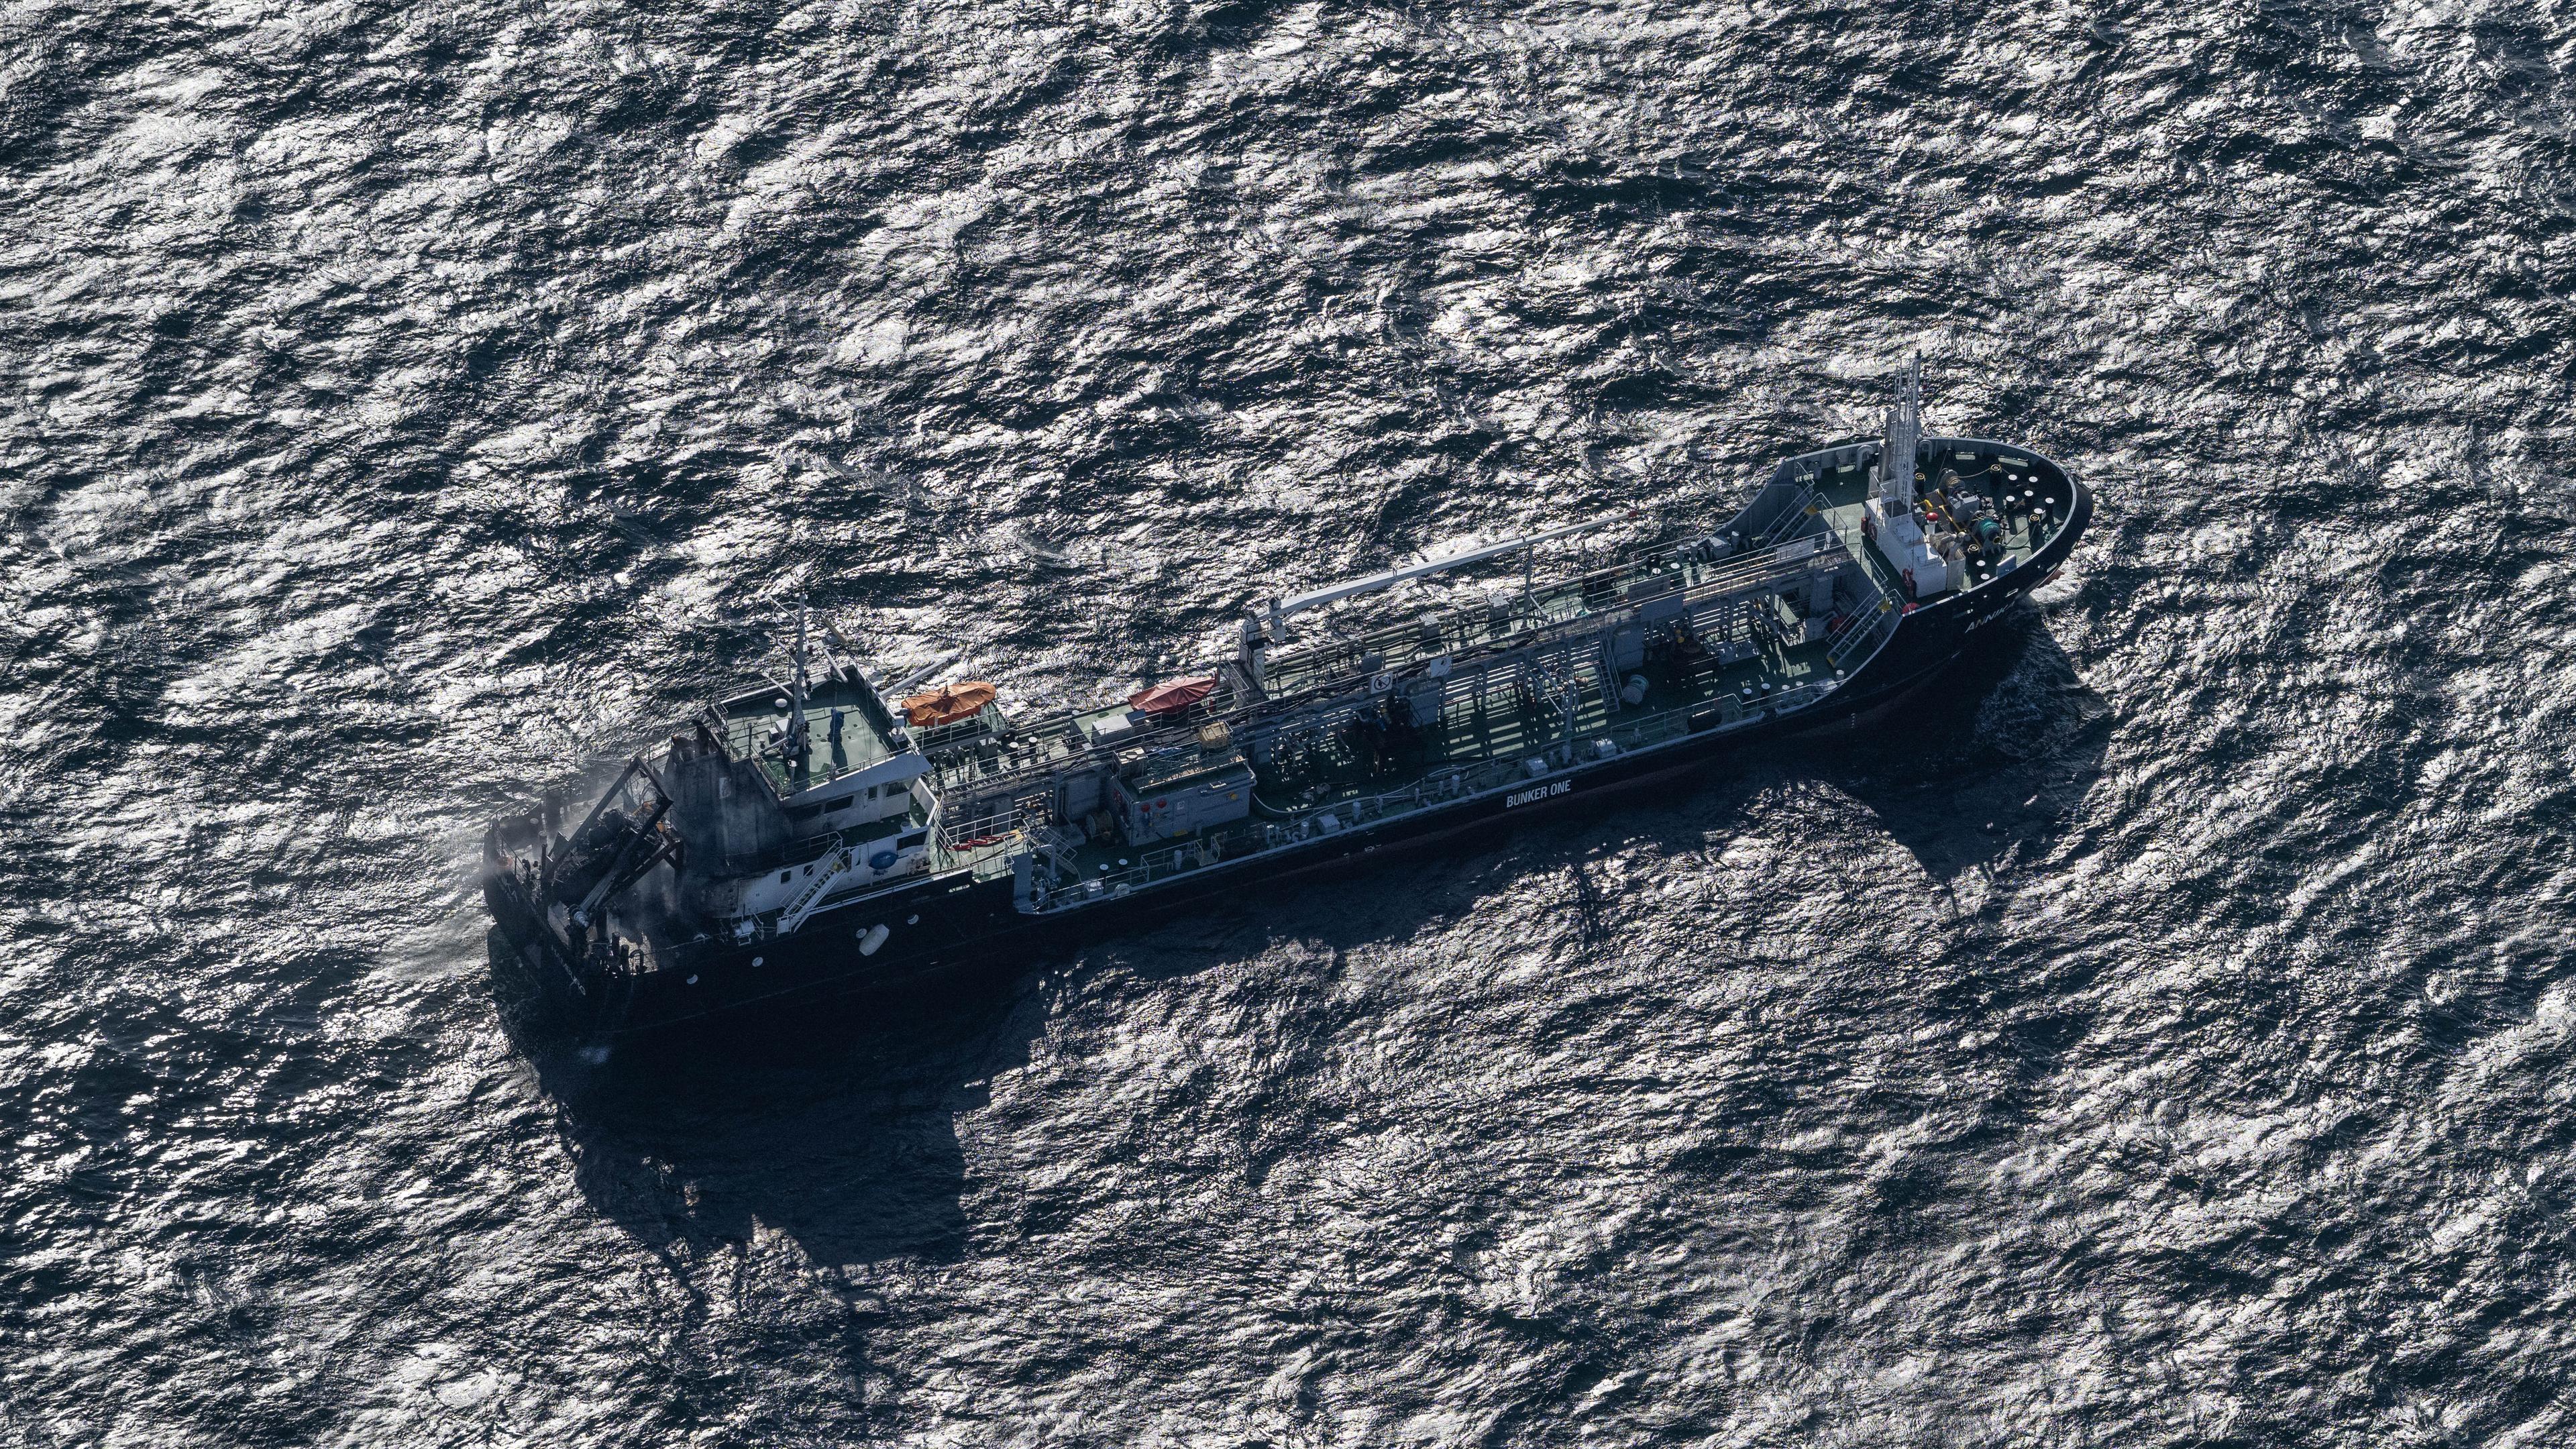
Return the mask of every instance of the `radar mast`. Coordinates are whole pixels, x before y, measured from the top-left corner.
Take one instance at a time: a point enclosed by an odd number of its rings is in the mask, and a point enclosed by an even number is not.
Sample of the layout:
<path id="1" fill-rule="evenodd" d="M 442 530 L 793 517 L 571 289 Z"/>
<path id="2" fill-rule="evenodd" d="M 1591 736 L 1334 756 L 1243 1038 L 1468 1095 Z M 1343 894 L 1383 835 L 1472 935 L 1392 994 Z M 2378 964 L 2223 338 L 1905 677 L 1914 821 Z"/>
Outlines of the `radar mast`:
<path id="1" fill-rule="evenodd" d="M 805 759 L 810 753 L 807 711 L 811 690 L 809 663 L 808 626 L 809 607 L 801 601 L 798 609 L 793 661 L 794 667 L 790 718 L 785 746 L 786 757 L 791 767 L 801 769 Z"/>

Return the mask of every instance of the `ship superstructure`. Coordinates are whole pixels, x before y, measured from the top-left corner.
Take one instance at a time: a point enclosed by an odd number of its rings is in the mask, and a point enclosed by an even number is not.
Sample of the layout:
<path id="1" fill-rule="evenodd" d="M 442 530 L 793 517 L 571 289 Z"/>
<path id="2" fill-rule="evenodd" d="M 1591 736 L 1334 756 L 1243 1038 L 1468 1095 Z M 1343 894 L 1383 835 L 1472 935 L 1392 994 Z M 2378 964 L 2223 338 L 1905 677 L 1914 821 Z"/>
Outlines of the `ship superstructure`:
<path id="1" fill-rule="evenodd" d="M 1066 939 L 1091 924 L 1560 798 L 1588 785 L 1669 768 L 1790 724 L 1842 717 L 1919 679 L 2066 555 L 2090 511 L 2090 496 L 2051 461 L 2011 444 L 1921 434 L 1919 370 L 1909 368 L 1882 437 L 1790 458 L 1722 524 L 1657 541 L 1631 516 L 1560 527 L 1258 603 L 1203 668 L 1090 709 L 1017 713 L 990 683 L 882 678 L 837 632 L 810 638 L 800 614 L 788 676 L 713 706 L 637 757 L 583 818 L 568 824 L 557 807 L 495 824 L 486 895 L 549 999 L 598 1028 L 653 1024 L 759 1000 L 900 979 L 993 947 Z"/>

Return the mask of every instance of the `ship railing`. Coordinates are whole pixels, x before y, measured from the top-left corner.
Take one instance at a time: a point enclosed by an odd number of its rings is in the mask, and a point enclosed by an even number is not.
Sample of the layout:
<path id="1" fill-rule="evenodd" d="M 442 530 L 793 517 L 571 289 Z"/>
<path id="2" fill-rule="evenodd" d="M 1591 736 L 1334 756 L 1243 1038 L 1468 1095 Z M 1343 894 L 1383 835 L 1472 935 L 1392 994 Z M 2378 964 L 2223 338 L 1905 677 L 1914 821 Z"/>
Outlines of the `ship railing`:
<path id="1" fill-rule="evenodd" d="M 1027 836 L 1030 819 L 1025 810 L 1014 808 L 968 820 L 951 821 L 943 819 L 935 833 L 936 854 L 942 868 L 969 866 L 978 877 L 998 872 L 993 863 L 1014 853 Z"/>
<path id="2" fill-rule="evenodd" d="M 1793 537 L 1742 558 L 1726 560 L 1709 575 L 1679 592 L 1682 610 L 1691 611 L 1735 595 L 1754 593 L 1814 569 L 1819 549 L 1831 534 Z M 1667 594 L 1624 606 L 1619 612 L 1631 612 L 1647 603 L 1661 604 L 1675 596 Z"/>
<path id="3" fill-rule="evenodd" d="M 1769 528 L 1755 538 L 1755 547 L 1770 547 L 1782 542 L 1790 530 L 1806 518 L 1819 512 L 1817 488 L 1812 474 L 1803 474 L 1796 480 L 1803 489 L 1780 513 Z"/>
<path id="4" fill-rule="evenodd" d="M 988 838 L 953 857 L 955 861 L 966 865 L 972 878 L 980 880 L 993 878 L 1012 873 L 1014 859 L 1022 853 L 1028 838 L 1025 831 L 1015 831 Z"/>
<path id="5" fill-rule="evenodd" d="M 1070 854 L 1049 849 L 1035 852 L 1035 873 L 1046 893 L 1040 908 L 1065 908 L 1129 894 L 1144 887 L 1240 857 L 1295 846 L 1449 804 L 1518 783 L 1538 785 L 1563 777 L 1573 763 L 1592 763 L 1664 744 L 1691 734 L 1738 726 L 1777 712 L 1810 704 L 1837 686 L 1831 680 L 1816 680 L 1748 697 L 1729 694 L 1643 716 L 1627 716 L 1570 746 L 1560 742 L 1531 757 L 1483 760 L 1435 769 L 1400 790 L 1338 800 L 1280 819 L 1252 818 L 1210 830 L 1169 846 L 1146 850 L 1126 867 L 1085 876 Z M 1544 761 L 1544 768 L 1532 773 L 1531 760 Z"/>
<path id="6" fill-rule="evenodd" d="M 971 843 L 985 837 L 1013 832 L 1020 828 L 1025 812 L 1019 804 L 1013 802 L 999 809 L 988 811 L 969 818 L 955 818 L 943 811 L 936 833 L 939 846 L 948 849 L 971 848 Z"/>
<path id="7" fill-rule="evenodd" d="M 1731 595 L 1749 593 L 1792 578 L 1818 565 L 1817 546 L 1831 542 L 1832 534 L 1802 536 L 1722 562 L 1685 589 L 1598 610 L 1587 608 L 1577 598 L 1566 601 L 1552 618 L 1533 623 L 1526 614 L 1516 626 L 1500 627 L 1473 648 L 1460 648 L 1453 656 L 1453 679 L 1524 656 L 1567 647 L 1612 630 L 1650 602 L 1664 608 L 1674 599 L 1683 613 L 1696 612 Z M 1187 743 L 1198 720 L 1158 727 L 1117 748 L 1057 745 L 1062 751 L 1037 759 L 1006 753 L 998 763 L 943 762 L 938 768 L 938 790 L 963 790 L 981 796 L 1035 788 L 1069 771 L 1115 760 L 1121 752 Z M 1240 738 L 1258 725 L 1294 719 L 1366 688 L 1366 675 L 1298 677 L 1284 661 L 1273 676 L 1272 698 L 1221 714 Z M 1400 625 L 1385 631 L 1390 639 L 1403 632 Z"/>
<path id="8" fill-rule="evenodd" d="M 1523 651 L 1596 630 L 1611 629 L 1649 603 L 1663 607 L 1675 594 L 1652 595 L 1598 607 L 1585 603 L 1580 590 L 1555 596 L 1511 622 L 1492 621 L 1472 643 L 1451 645 L 1453 668 L 1466 669 L 1483 659 Z M 1393 662 L 1394 650 L 1418 625 L 1395 623 L 1310 649 L 1276 654 L 1270 662 L 1272 706 L 1325 694 L 1365 677 L 1335 666 L 1382 644 Z M 1810 568 L 1816 550 L 1834 537 L 1829 530 L 1821 535 L 1800 535 L 1705 566 L 1703 576 L 1679 592 L 1682 609 L 1691 610 L 1733 594 L 1752 592 Z"/>

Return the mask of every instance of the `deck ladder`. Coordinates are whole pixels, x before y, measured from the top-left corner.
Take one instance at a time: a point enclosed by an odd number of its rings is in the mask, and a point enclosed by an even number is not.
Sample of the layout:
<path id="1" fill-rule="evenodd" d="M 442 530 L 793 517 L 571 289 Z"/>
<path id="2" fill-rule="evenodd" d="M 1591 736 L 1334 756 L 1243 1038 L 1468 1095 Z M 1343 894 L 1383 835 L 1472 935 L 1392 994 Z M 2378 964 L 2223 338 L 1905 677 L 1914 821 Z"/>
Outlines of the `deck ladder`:
<path id="1" fill-rule="evenodd" d="M 1827 660 L 1830 665 L 1839 670 L 1867 643 L 1873 640 L 1883 632 L 1882 626 L 1895 611 L 1895 603 L 1881 592 L 1874 611 L 1865 606 L 1846 622 L 1839 634 L 1827 647 Z"/>
<path id="2" fill-rule="evenodd" d="M 794 933 L 809 918 L 831 886 L 853 864 L 854 854 L 850 846 L 844 845 L 835 848 L 818 862 L 815 876 L 797 892 L 779 914 L 776 930 L 779 935 Z"/>
<path id="3" fill-rule="evenodd" d="M 1769 547 L 1782 541 L 1787 531 L 1807 517 L 1819 512 L 1817 490 L 1811 475 L 1802 474 L 1797 481 L 1802 485 L 1802 491 L 1781 513 L 1771 527 L 1753 540 L 1751 546 L 1755 548 Z"/>

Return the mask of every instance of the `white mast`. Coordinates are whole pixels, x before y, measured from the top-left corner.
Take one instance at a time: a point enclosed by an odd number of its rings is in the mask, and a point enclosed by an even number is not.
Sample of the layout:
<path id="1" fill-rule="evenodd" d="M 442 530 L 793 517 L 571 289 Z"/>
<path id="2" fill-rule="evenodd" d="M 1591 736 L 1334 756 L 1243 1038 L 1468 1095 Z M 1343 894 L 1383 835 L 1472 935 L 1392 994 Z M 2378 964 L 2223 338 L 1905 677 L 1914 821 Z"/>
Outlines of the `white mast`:
<path id="1" fill-rule="evenodd" d="M 1919 353 L 1911 358 L 1900 382 L 1898 397 L 1886 414 L 1886 431 L 1880 460 L 1878 496 L 1892 513 L 1910 513 L 1916 497 L 1914 480 L 1921 436 L 1921 365 Z"/>

